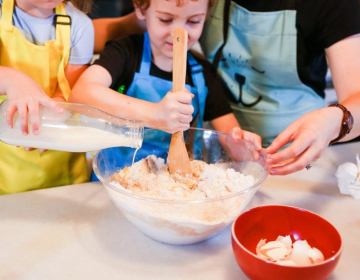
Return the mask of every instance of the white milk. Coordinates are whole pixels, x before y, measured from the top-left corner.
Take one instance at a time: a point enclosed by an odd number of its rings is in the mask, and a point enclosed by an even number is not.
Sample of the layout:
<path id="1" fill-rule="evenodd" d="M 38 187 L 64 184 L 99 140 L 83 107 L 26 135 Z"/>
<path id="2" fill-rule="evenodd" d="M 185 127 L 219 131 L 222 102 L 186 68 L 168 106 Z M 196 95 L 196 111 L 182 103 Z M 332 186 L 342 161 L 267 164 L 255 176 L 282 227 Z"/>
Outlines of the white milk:
<path id="1" fill-rule="evenodd" d="M 136 139 L 131 135 L 123 135 L 112 133 L 99 129 L 81 126 L 67 126 L 63 128 L 56 127 L 42 126 L 39 135 L 34 135 L 30 132 L 27 136 L 22 134 L 19 128 L 15 128 L 11 129 L 7 127 L 3 127 L 0 132 L 0 140 L 5 143 L 12 145 L 37 148 L 40 148 L 52 150 L 58 150 L 72 152 L 82 152 L 93 151 L 111 147 L 116 147 L 120 146 L 129 147 L 140 147 L 142 143 L 142 139 Z"/>

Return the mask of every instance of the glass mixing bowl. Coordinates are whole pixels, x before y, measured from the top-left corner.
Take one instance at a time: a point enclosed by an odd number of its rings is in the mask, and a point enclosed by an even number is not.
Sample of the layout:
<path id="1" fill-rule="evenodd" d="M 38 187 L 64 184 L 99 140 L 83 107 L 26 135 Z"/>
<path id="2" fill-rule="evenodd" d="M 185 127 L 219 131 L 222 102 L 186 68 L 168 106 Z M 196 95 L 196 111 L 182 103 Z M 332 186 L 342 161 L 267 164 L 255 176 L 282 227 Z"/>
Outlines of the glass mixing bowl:
<path id="1" fill-rule="evenodd" d="M 210 164 L 215 164 L 223 168 L 231 168 L 243 174 L 253 176 L 254 183 L 238 192 L 221 197 L 200 199 L 196 200 L 151 198 L 134 194 L 130 191 L 112 183 L 110 178 L 114 173 L 127 166 L 131 166 L 135 149 L 121 147 L 105 149 L 98 152 L 93 163 L 95 173 L 105 187 L 110 197 L 126 218 L 147 235 L 156 240 L 166 243 L 183 245 L 197 243 L 212 237 L 233 221 L 244 209 L 268 174 L 267 167 L 265 163 L 266 156 L 261 150 L 257 150 L 253 144 L 245 140 L 234 140 L 225 134 L 210 130 L 192 128 L 183 133 L 190 159 L 202 160 Z M 145 129 L 143 145 L 136 154 L 135 162 L 149 155 L 156 155 L 166 160 L 170 141 L 170 135 L 151 129 Z"/>

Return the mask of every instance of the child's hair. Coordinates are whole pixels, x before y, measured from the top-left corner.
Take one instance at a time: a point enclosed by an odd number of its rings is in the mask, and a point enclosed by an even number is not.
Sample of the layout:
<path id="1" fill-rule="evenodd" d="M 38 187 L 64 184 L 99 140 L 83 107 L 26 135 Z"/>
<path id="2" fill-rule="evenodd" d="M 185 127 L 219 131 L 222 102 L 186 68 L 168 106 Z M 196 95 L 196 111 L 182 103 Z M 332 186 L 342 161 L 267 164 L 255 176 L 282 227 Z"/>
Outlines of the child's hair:
<path id="1" fill-rule="evenodd" d="M 86 14 L 90 12 L 92 7 L 93 1 L 94 0 L 64 0 L 65 4 L 67 2 L 71 2 L 74 6 Z"/>
<path id="2" fill-rule="evenodd" d="M 147 10 L 149 8 L 151 0 L 133 0 L 134 6 L 138 8 L 143 11 Z M 175 0 L 177 6 L 181 6 L 183 4 L 184 0 Z M 209 7 L 212 7 L 214 4 L 216 0 L 209 0 Z M 199 0 L 189 0 L 195 2 Z M 169 1 L 171 0 L 167 0 L 165 1 Z"/>

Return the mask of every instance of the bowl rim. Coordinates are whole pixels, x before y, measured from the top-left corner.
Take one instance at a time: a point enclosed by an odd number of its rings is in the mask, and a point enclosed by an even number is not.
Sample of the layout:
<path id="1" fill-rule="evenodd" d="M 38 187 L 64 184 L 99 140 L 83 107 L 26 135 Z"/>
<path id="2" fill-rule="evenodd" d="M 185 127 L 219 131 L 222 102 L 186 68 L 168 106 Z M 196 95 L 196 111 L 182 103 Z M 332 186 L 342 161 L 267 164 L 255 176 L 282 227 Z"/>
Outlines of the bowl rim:
<path id="1" fill-rule="evenodd" d="M 320 266 L 333 261 L 337 259 L 342 252 L 343 248 L 343 241 L 341 236 L 339 232 L 334 225 L 327 220 L 321 216 L 313 212 L 303 208 L 293 206 L 285 205 L 277 205 L 273 204 L 275 205 L 265 205 L 254 207 L 242 212 L 234 221 L 231 227 L 231 235 L 233 239 L 236 243 L 239 246 L 245 251 L 254 257 L 271 265 L 281 266 L 289 268 L 306 268 Z M 302 211 L 308 212 L 318 217 L 331 225 L 339 236 L 340 240 L 340 246 L 339 250 L 335 253 L 335 255 L 330 258 L 318 263 L 309 265 L 298 265 L 294 266 L 288 265 L 281 265 L 271 261 L 262 259 L 260 258 L 255 254 L 250 251 L 240 243 L 236 235 L 235 234 L 235 223 L 237 222 L 241 215 L 246 214 L 244 213 L 249 212 L 254 209 L 273 207 L 275 206 L 278 207 L 290 208 Z"/>
<path id="2" fill-rule="evenodd" d="M 110 183 L 105 180 L 99 173 L 96 163 L 98 156 L 101 150 L 96 153 L 93 162 L 93 169 L 96 175 L 99 179 L 105 186 L 110 188 L 115 191 L 130 197 L 150 202 L 164 203 L 181 204 L 195 203 L 212 202 L 229 199 L 248 192 L 258 187 L 267 177 L 269 173 L 267 165 L 263 166 L 264 173 L 255 184 L 243 190 L 225 196 L 214 198 L 207 198 L 194 200 L 188 199 L 180 200 L 176 200 L 157 198 L 147 197 L 135 194 L 132 193 L 124 188 L 119 184 L 123 189 L 121 189 Z M 214 132 L 219 135 L 227 135 L 229 134 L 209 129 L 191 127 L 187 130 L 192 130 L 209 131 Z M 266 154 L 261 150 L 257 149 L 254 144 L 254 148 L 266 159 Z M 252 142 L 245 139 L 240 139 L 247 142 L 252 143 Z M 151 129 L 150 127 L 146 129 Z"/>

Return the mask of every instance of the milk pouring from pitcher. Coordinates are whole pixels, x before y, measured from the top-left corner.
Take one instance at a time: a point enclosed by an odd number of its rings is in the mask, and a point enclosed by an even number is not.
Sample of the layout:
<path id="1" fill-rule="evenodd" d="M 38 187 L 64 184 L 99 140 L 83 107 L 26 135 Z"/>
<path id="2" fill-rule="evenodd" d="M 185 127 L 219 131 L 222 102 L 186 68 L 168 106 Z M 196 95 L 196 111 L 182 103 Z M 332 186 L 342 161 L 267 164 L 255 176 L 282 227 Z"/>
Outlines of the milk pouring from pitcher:
<path id="1" fill-rule="evenodd" d="M 6 122 L 6 109 L 9 101 L 5 101 L 0 104 L 0 140 L 5 143 L 12 145 L 20 146 L 72 152 L 85 152 L 98 150 L 111 147 L 116 147 L 120 146 L 137 148 L 141 147 L 144 135 L 144 129 L 141 121 L 122 119 L 111 115 L 95 108 L 86 105 L 70 103 L 58 103 L 64 108 L 64 112 L 60 114 L 50 108 L 44 107 L 40 107 L 41 124 L 39 135 L 33 135 L 29 125 L 29 134 L 24 136 L 21 132 L 17 112 L 14 117 L 14 128 L 9 128 Z"/>

